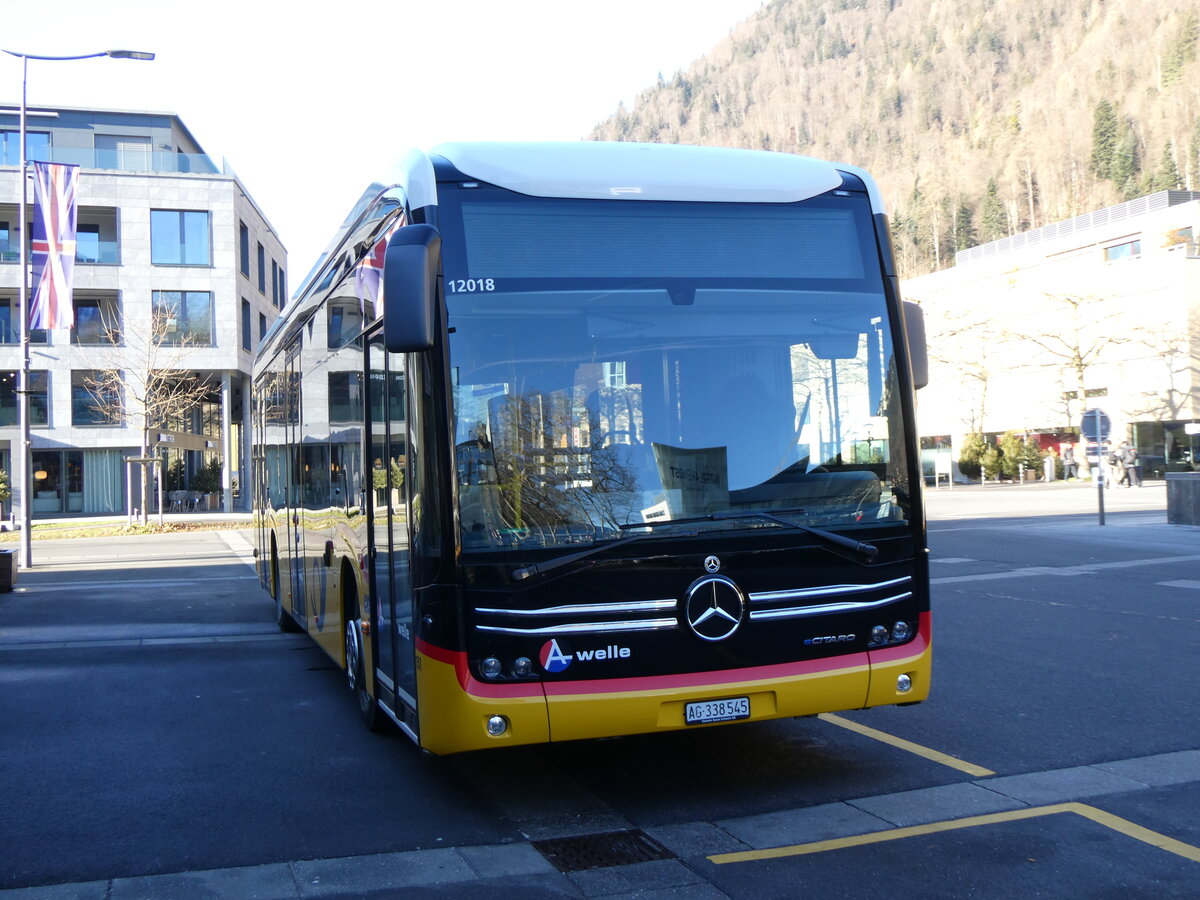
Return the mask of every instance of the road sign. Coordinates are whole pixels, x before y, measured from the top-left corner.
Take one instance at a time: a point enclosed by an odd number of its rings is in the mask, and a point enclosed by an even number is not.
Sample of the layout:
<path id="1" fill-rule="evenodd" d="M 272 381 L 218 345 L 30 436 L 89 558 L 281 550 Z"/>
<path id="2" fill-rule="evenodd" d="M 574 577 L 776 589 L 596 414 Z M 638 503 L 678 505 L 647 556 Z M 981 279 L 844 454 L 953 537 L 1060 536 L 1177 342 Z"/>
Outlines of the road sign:
<path id="1" fill-rule="evenodd" d="M 1099 408 L 1091 408 L 1082 413 L 1081 432 L 1088 444 L 1095 445 L 1095 472 L 1098 491 L 1099 523 L 1102 527 L 1105 523 L 1104 494 L 1104 486 L 1106 461 L 1104 457 L 1102 443 L 1109 438 L 1111 424 L 1108 416 Z M 1091 450 L 1089 445 L 1089 455 Z"/>
<path id="2" fill-rule="evenodd" d="M 1111 425 L 1109 417 L 1101 410 L 1097 408 L 1087 409 L 1083 414 L 1081 425 L 1081 432 L 1087 441 L 1099 443 L 1109 439 Z"/>

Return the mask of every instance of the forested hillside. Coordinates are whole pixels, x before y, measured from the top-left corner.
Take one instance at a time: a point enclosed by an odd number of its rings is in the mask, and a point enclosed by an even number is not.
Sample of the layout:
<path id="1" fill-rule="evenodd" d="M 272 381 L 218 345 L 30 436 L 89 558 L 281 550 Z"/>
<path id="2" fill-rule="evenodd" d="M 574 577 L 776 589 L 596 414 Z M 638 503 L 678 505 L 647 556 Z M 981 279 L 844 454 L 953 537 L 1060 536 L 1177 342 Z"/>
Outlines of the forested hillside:
<path id="1" fill-rule="evenodd" d="M 1165 188 L 1200 189 L 1200 0 L 1161 4 L 1140 0 L 772 0 L 686 71 L 668 75 L 594 129 L 592 138 L 693 143 L 775 149 L 861 165 L 875 175 L 889 204 L 902 272 L 909 277 L 952 265 L 954 251 Z"/>

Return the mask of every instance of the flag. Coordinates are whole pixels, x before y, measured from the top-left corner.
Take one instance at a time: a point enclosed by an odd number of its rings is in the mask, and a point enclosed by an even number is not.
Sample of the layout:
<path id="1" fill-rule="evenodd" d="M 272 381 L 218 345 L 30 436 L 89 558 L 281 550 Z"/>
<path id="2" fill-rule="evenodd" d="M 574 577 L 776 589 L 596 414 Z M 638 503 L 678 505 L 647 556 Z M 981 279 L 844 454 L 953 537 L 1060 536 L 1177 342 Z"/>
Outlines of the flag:
<path id="1" fill-rule="evenodd" d="M 33 265 L 29 328 L 34 329 L 73 328 L 72 280 L 76 249 L 78 166 L 40 162 L 34 162 L 35 197 L 32 238 Z"/>
<path id="2" fill-rule="evenodd" d="M 356 291 L 360 306 L 360 313 L 365 324 L 368 319 L 368 304 L 375 317 L 379 315 L 379 303 L 382 292 L 382 278 L 387 244 L 392 234 L 406 223 L 403 213 L 379 238 L 371 250 L 358 265 L 355 273 Z"/>

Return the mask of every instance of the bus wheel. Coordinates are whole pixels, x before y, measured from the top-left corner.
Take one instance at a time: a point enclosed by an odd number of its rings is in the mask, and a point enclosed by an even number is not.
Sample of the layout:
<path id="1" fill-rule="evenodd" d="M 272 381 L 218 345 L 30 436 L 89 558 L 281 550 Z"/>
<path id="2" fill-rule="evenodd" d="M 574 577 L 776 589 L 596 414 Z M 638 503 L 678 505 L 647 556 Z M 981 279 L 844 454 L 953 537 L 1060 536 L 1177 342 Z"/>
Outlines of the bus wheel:
<path id="1" fill-rule="evenodd" d="M 346 617 L 344 628 L 346 671 L 348 684 L 357 701 L 360 713 L 368 729 L 372 731 L 378 731 L 382 729 L 384 717 L 380 709 L 376 698 L 369 692 L 368 688 L 363 649 L 363 639 L 360 621 L 355 608 L 349 607 L 354 614 Z"/>
<path id="2" fill-rule="evenodd" d="M 274 621 L 282 632 L 297 632 L 301 630 L 290 614 L 283 608 L 282 599 L 282 588 L 280 580 L 280 570 L 277 552 L 273 544 L 272 549 L 270 574 L 271 580 L 271 591 L 275 607 Z"/>

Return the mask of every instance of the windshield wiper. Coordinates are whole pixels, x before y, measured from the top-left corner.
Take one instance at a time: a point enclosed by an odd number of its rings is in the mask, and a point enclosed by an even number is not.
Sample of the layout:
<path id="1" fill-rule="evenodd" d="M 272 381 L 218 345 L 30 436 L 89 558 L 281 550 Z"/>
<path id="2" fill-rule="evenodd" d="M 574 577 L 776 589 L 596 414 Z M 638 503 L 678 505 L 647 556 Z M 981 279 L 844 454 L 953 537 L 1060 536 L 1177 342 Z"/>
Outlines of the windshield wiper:
<path id="1" fill-rule="evenodd" d="M 879 551 L 875 545 L 858 541 L 833 532 L 789 521 L 773 513 L 765 511 L 730 511 L 713 513 L 702 518 L 710 520 L 719 520 L 749 518 L 761 518 L 809 534 L 826 542 L 852 551 L 864 557 L 869 562 L 877 556 Z M 778 512 L 803 512 L 803 509 L 791 510 L 785 509 Z"/>
<path id="2" fill-rule="evenodd" d="M 869 562 L 877 556 L 879 551 L 875 545 L 858 541 L 833 532 L 792 522 L 766 511 L 732 511 L 723 513 L 713 513 L 702 516 L 652 522 L 620 524 L 621 530 L 638 529 L 649 529 L 646 533 L 629 535 L 615 540 L 597 544 L 582 550 L 555 557 L 549 560 L 513 570 L 512 575 L 518 581 L 524 580 L 536 574 L 543 574 L 592 556 L 604 550 L 635 542 L 652 536 L 652 530 L 661 526 L 694 524 L 702 522 L 756 518 L 764 519 L 786 527 L 806 533 L 833 545 L 850 550 L 864 557 Z M 791 510 L 785 509 L 778 512 L 804 512 L 799 509 Z M 696 534 L 691 531 L 688 536 Z"/>
<path id="3" fill-rule="evenodd" d="M 596 544 L 583 550 L 570 553 L 528 566 L 521 567 L 513 570 L 512 575 L 514 579 L 519 581 L 524 580 L 536 574 L 544 574 L 577 561 L 585 559 L 604 550 L 639 541 L 648 538 L 650 534 L 638 534 L 622 537 L 614 540 Z"/>

